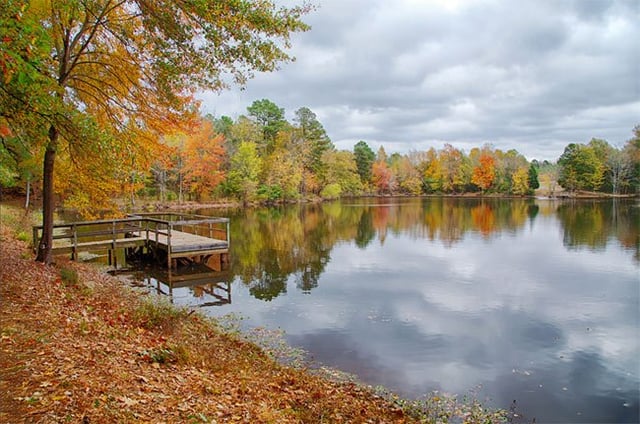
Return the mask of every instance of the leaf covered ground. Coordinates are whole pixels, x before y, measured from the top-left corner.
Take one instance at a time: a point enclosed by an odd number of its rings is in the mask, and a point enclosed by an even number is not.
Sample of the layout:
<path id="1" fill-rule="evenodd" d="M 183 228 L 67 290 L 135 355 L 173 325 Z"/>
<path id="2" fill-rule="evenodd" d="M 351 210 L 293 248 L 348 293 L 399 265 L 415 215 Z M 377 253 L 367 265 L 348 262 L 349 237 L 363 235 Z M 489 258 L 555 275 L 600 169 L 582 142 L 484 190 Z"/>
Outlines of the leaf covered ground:
<path id="1" fill-rule="evenodd" d="M 34 261 L 27 245 L 6 225 L 0 225 L 0 422 L 23 423 L 80 422 L 85 423 L 139 422 L 168 422 L 335 423 L 400 423 L 412 421 L 402 410 L 354 383 L 335 383 L 306 372 L 279 365 L 256 346 L 218 329 L 215 323 L 199 314 L 175 309 L 164 303 L 155 303 L 124 287 L 122 283 L 89 266 L 57 259 L 57 265 L 48 267 Z"/>

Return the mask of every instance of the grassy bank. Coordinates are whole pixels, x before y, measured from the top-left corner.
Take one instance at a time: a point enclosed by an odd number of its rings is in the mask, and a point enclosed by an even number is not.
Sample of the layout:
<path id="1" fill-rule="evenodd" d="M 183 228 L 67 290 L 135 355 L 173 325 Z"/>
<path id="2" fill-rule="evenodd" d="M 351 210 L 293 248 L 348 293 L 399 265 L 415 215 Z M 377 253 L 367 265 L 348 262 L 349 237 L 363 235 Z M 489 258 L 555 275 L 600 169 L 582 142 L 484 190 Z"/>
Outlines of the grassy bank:
<path id="1" fill-rule="evenodd" d="M 0 206 L 0 332 L 0 422 L 80 422 L 84 423 L 137 422 L 364 423 L 445 422 L 498 422 L 504 414 L 487 411 L 477 402 L 459 404 L 451 398 L 433 396 L 422 402 L 409 402 L 352 382 L 336 382 L 304 370 L 280 365 L 264 350 L 236 335 L 223 331 L 216 321 L 187 309 L 178 309 L 167 303 L 142 296 L 92 266 L 70 262 L 60 257 L 50 268 L 36 262 L 22 234 L 27 233 L 32 219 L 15 208 Z"/>

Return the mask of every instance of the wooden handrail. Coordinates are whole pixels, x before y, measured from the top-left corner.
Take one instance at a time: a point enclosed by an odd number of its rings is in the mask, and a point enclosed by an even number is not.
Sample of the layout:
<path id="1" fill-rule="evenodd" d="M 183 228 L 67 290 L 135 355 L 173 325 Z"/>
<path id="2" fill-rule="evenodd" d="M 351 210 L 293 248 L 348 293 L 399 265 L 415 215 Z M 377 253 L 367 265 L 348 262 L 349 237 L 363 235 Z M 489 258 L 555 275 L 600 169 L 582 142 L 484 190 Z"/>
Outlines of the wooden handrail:
<path id="1" fill-rule="evenodd" d="M 177 226 L 182 230 L 183 226 L 197 229 L 197 226 L 206 224 L 209 228 L 209 237 L 217 233 L 225 232 L 227 244 L 229 242 L 230 222 L 228 218 L 216 218 L 192 215 L 203 219 L 173 221 L 160 219 L 150 216 L 134 215 L 126 218 L 97 220 L 93 221 L 82 221 L 67 223 L 53 224 L 53 230 L 67 229 L 69 234 L 57 234 L 52 237 L 57 240 L 69 239 L 71 245 L 76 249 L 81 242 L 79 239 L 84 239 L 88 237 L 94 237 L 107 236 L 106 240 L 111 240 L 114 246 L 119 234 L 124 234 L 136 231 L 145 231 L 148 241 L 151 230 L 155 235 L 155 242 L 158 243 L 159 234 L 166 235 L 170 243 L 172 229 Z M 37 225 L 32 227 L 33 235 L 33 245 L 37 247 L 43 226 Z M 88 226 L 103 226 L 103 230 L 99 228 L 84 232 L 80 229 Z M 213 224 L 226 224 L 224 229 Z M 176 214 L 164 214 L 174 216 Z M 107 224 L 110 227 L 104 228 Z"/>

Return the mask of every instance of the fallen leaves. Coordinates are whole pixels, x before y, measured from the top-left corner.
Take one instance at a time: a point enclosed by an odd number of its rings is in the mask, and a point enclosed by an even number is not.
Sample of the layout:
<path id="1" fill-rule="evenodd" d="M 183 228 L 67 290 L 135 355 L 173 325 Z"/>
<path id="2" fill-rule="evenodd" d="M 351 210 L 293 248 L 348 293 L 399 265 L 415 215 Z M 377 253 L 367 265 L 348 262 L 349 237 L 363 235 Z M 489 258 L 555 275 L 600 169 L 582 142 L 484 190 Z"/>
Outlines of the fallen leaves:
<path id="1" fill-rule="evenodd" d="M 152 304 L 94 268 L 56 258 L 59 266 L 75 270 L 78 275 L 78 284 L 66 285 L 60 280 L 57 268 L 36 264 L 25 254 L 26 246 L 12 237 L 5 227 L 0 227 L 4 241 L 0 244 L 0 294 L 3 300 L 0 304 L 0 422 L 80 422 L 101 423 L 138 421 L 143 422 L 265 422 L 292 423 L 309 422 L 380 423 L 409 421 L 402 412 L 357 385 L 332 382 L 300 370 L 283 367 L 253 344 L 224 333 L 206 317 L 160 304 Z"/>

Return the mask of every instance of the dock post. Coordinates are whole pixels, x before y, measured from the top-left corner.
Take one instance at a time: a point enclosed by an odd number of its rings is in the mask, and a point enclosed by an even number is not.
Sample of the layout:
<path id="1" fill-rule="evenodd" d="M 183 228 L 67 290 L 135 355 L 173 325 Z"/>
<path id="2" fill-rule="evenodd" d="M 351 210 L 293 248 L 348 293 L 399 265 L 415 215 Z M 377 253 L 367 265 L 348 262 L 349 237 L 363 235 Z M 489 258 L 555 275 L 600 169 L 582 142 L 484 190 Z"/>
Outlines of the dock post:
<path id="1" fill-rule="evenodd" d="M 72 260 L 77 261 L 78 257 L 78 248 L 77 244 L 78 244 L 77 230 L 77 226 L 74 224 L 71 229 L 72 229 L 73 242 L 72 253 Z"/>
<path id="2" fill-rule="evenodd" d="M 167 227 L 167 266 L 170 271 L 172 268 L 172 260 L 171 249 L 172 251 L 171 244 L 171 229 L 172 225 L 170 222 Z"/>

